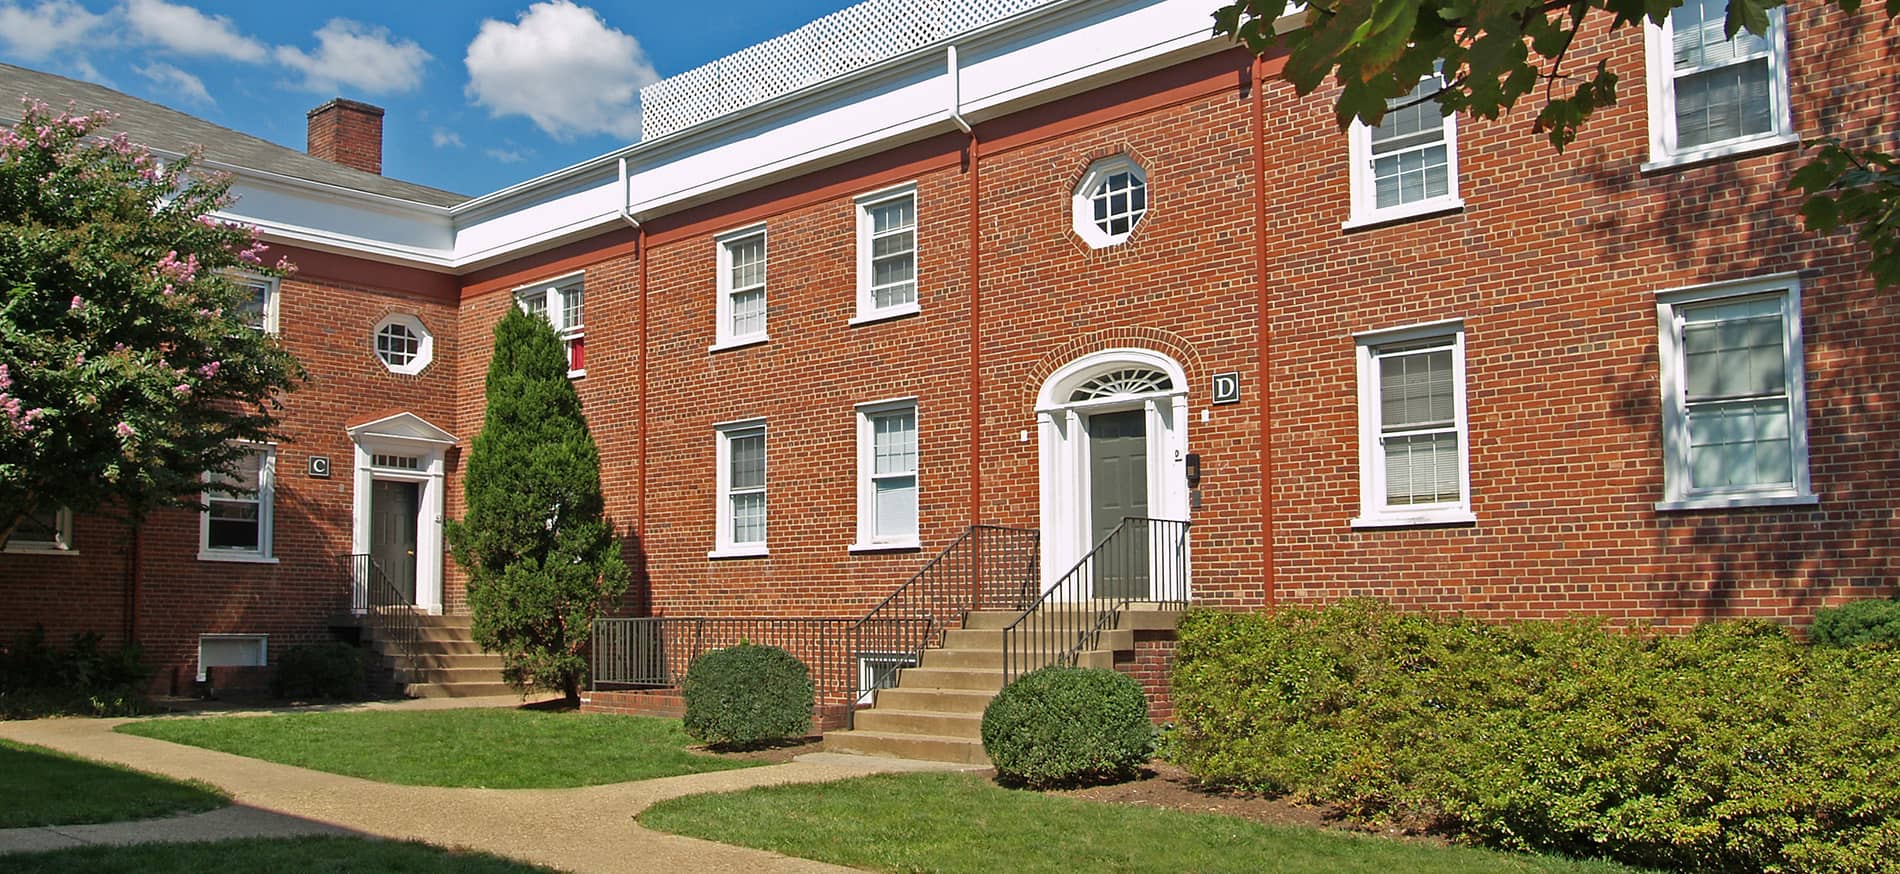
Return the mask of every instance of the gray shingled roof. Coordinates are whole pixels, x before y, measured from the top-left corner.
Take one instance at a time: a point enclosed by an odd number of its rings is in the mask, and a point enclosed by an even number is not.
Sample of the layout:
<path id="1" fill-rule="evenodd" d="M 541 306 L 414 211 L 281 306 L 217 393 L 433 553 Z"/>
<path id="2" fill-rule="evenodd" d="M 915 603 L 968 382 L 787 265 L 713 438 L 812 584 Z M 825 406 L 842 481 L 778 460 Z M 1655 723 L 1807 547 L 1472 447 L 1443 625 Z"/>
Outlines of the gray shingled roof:
<path id="1" fill-rule="evenodd" d="M 109 128 L 126 133 L 134 141 L 165 152 L 181 153 L 202 145 L 206 160 L 438 206 L 453 206 L 471 198 L 461 195 L 345 167 L 102 86 L 0 63 L 0 118 L 17 119 L 19 97 L 27 95 L 61 109 L 74 102 L 81 111 L 108 109 L 118 116 Z"/>

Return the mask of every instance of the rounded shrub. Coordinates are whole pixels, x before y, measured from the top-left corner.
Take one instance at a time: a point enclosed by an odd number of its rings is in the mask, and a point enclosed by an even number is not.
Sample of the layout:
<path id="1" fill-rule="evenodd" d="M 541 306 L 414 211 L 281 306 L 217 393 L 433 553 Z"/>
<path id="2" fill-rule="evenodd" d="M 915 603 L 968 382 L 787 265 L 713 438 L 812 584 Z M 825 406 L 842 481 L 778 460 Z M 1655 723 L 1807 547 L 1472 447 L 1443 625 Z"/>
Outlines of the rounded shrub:
<path id="1" fill-rule="evenodd" d="M 983 746 L 1003 781 L 1035 787 L 1107 782 L 1131 778 L 1152 753 L 1155 733 L 1141 688 L 1133 679 L 1111 670 L 1049 666 L 1022 676 L 1007 685 L 986 708 L 981 727 Z"/>
<path id="2" fill-rule="evenodd" d="M 1809 638 L 1816 646 L 1845 647 L 1872 644 L 1900 644 L 1900 599 L 1862 600 L 1816 611 Z"/>
<path id="3" fill-rule="evenodd" d="M 280 655 L 271 682 L 272 697 L 286 699 L 313 699 L 350 700 L 365 697 L 367 689 L 363 652 L 358 648 L 339 642 L 292 647 Z"/>
<path id="4" fill-rule="evenodd" d="M 709 746 L 739 748 L 804 736 L 810 731 L 815 690 L 806 665 L 780 648 L 742 643 L 736 646 L 707 652 L 693 661 L 680 685 L 685 706 L 684 729 L 689 736 Z"/>

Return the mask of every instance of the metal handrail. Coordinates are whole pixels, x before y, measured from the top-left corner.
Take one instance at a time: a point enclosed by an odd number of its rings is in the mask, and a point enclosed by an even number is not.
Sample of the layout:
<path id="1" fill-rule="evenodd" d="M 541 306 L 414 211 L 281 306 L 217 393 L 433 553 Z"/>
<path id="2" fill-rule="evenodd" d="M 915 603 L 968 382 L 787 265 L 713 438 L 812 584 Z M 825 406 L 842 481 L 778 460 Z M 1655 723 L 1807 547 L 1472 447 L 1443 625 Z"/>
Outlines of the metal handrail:
<path id="1" fill-rule="evenodd" d="M 866 705 L 876 689 L 892 687 L 901 668 L 918 665 L 926 648 L 941 645 L 945 633 L 971 612 L 984 609 L 1021 610 L 1034 592 L 1039 556 L 1039 535 L 1036 530 L 975 524 L 851 627 L 852 650 L 860 669 L 854 672 L 850 701 Z"/>
<path id="2" fill-rule="evenodd" d="M 396 667 L 410 677 L 416 672 L 421 629 L 419 612 L 410 597 L 406 595 L 390 580 L 379 562 L 371 554 L 351 554 L 342 558 L 351 583 L 350 612 L 359 617 L 377 640 L 384 642 L 384 653 L 394 659 Z"/>
<path id="3" fill-rule="evenodd" d="M 854 619 L 826 617 L 600 617 L 595 620 L 590 644 L 591 660 L 590 685 L 597 690 L 607 687 L 662 688 L 678 686 L 693 661 L 706 652 L 745 643 L 779 647 L 805 663 L 811 674 L 818 705 L 842 705 L 850 700 L 851 655 L 847 643 Z"/>
<path id="4" fill-rule="evenodd" d="M 1022 673 L 1051 664 L 1075 665 L 1080 653 L 1097 647 L 1102 632 L 1116 625 L 1122 611 L 1135 602 L 1153 602 L 1162 607 L 1183 608 L 1187 605 L 1187 533 L 1191 522 L 1127 516 L 1065 575 L 1036 599 L 1003 632 L 1003 680 L 1005 685 Z"/>

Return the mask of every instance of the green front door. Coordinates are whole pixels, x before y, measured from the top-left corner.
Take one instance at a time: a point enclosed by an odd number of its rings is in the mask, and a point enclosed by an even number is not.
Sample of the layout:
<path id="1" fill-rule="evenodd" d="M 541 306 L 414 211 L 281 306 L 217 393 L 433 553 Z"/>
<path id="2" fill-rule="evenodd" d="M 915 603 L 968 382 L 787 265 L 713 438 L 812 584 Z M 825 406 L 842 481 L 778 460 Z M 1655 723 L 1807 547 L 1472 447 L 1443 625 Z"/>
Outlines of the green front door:
<path id="1" fill-rule="evenodd" d="M 1148 475 L 1146 410 L 1140 409 L 1090 415 L 1088 431 L 1090 490 L 1091 548 L 1102 543 L 1126 518 L 1142 518 L 1148 515 Z M 1149 554 L 1146 527 L 1132 522 L 1109 547 L 1098 554 L 1093 573 L 1095 597 L 1149 597 Z"/>

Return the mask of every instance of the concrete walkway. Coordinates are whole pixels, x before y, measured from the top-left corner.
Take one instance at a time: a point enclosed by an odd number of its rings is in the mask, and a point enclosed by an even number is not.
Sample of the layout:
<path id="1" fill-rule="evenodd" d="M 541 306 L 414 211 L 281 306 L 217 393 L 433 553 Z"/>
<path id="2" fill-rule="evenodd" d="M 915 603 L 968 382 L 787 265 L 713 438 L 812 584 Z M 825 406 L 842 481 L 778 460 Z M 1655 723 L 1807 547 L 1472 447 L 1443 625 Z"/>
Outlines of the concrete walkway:
<path id="1" fill-rule="evenodd" d="M 114 732 L 126 719 L 53 719 L 0 723 L 0 737 L 175 778 L 202 780 L 232 793 L 235 807 L 222 811 L 143 822 L 0 831 L 0 854 L 96 843 L 213 840 L 254 835 L 353 834 L 476 849 L 522 861 L 574 872 L 623 872 L 631 869 L 694 872 L 806 872 L 850 870 L 826 864 L 646 830 L 632 818 L 654 803 L 679 796 L 778 784 L 832 781 L 881 772 L 945 768 L 937 764 L 821 753 L 802 756 L 793 763 L 572 789 L 502 790 L 398 786 L 294 767 Z M 371 709 L 436 709 L 442 704 L 359 705 Z M 463 699 L 468 706 L 520 703 L 512 698 L 487 702 Z"/>

